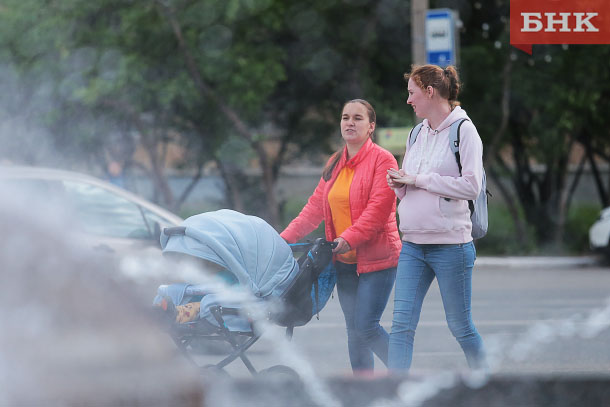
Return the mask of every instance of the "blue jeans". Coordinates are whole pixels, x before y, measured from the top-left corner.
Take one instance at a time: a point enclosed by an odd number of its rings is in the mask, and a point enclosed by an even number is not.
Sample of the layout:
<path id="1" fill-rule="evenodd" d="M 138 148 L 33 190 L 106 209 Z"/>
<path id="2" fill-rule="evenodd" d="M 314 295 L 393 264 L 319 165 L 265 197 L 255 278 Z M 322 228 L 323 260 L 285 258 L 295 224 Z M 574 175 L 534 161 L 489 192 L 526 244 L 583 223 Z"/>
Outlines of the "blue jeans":
<path id="1" fill-rule="evenodd" d="M 396 267 L 373 272 L 364 273 L 359 275 L 356 272 L 356 264 L 347 264 L 336 261 L 338 298 L 346 321 L 349 356 L 353 372 L 370 370 L 374 369 L 374 352 L 387 366 L 389 335 L 379 323 L 383 312 L 386 306 L 396 278 Z"/>
<path id="2" fill-rule="evenodd" d="M 390 337 L 388 366 L 391 371 L 407 371 L 410 367 L 412 360 L 415 331 L 419 320 L 424 298 L 433 280 L 437 278 L 448 326 L 464 352 L 469 366 L 475 368 L 484 366 L 484 352 L 482 340 L 473 323 L 471 315 L 471 292 L 472 274 L 476 253 L 473 243 L 457 244 L 429 244 L 425 245 L 403 242 L 397 270 L 392 328 Z"/>

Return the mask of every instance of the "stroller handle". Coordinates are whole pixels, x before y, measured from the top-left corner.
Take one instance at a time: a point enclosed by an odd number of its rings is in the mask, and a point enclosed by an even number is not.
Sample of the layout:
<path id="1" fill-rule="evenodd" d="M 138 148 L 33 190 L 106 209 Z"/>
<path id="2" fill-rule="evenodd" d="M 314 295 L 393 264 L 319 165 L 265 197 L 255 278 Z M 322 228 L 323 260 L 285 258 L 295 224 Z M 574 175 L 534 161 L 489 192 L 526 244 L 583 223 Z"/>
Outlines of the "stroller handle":
<path id="1" fill-rule="evenodd" d="M 328 241 L 323 238 L 317 238 L 313 241 L 309 240 L 310 241 L 295 243 L 289 243 L 289 245 L 293 251 L 298 252 L 306 251 L 310 249 L 315 245 L 321 246 L 328 245 L 333 250 L 339 243 L 332 241 Z"/>

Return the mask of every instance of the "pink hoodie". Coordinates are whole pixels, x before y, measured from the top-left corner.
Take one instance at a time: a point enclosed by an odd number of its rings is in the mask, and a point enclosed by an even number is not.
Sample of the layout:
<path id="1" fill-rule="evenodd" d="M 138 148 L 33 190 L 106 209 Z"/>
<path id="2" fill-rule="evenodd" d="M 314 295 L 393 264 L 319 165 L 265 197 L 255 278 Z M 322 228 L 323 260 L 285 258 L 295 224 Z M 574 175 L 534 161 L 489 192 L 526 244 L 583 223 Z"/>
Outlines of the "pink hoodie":
<path id="1" fill-rule="evenodd" d="M 424 146 L 424 155 L 434 163 L 422 173 L 409 175 L 417 175 L 415 186 L 405 186 L 394 190 L 400 201 L 398 210 L 402 240 L 418 244 L 449 244 L 466 243 L 472 241 L 470 214 L 467 201 L 477 197 L 481 188 L 483 171 L 482 160 L 482 142 L 475 127 L 471 121 L 464 122 L 460 129 L 460 143 L 459 148 L 462 167 L 462 177 L 460 175 L 455 156 L 450 148 L 448 139 L 450 125 L 457 120 L 468 117 L 465 111 L 458 106 L 449 115 L 438 128 L 438 133 L 429 128 L 428 120 L 424 120 L 420 133 L 411 149 L 415 151 L 417 143 L 425 143 L 426 137 L 433 143 L 433 138 L 441 137 L 447 140 L 446 147 L 436 151 L 439 157 L 430 157 L 430 151 Z M 410 150 L 408 143 L 402 165 L 404 171 L 407 166 Z"/>

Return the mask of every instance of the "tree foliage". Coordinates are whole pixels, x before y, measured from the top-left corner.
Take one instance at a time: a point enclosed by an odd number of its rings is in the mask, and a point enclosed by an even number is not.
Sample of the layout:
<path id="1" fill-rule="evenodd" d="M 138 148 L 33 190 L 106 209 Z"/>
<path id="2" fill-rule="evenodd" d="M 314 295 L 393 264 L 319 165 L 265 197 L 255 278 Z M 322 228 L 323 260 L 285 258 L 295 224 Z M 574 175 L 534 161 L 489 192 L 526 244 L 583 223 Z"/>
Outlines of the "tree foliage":
<path id="1" fill-rule="evenodd" d="M 607 106 L 610 87 L 608 71 L 598 63 L 607 59 L 610 52 L 610 46 L 582 46 L 534 45 L 532 57 L 509 46 L 509 2 L 505 0 L 473 2 L 466 14 L 468 18 L 462 38 L 462 69 L 465 86 L 463 99 L 475 121 L 484 140 L 488 167 L 509 206 L 516 222 L 517 240 L 525 234 L 526 224 L 534 228 L 537 241 L 542 245 L 561 246 L 569 205 L 580 173 L 570 182 L 570 164 L 578 145 L 591 152 L 588 156 L 590 165 L 595 167 L 594 153 L 607 159 L 610 146 L 608 121 L 600 109 Z M 608 201 L 602 198 L 602 204 L 607 205 Z"/>
<path id="2" fill-rule="evenodd" d="M 36 31 L 49 47 L 19 39 L 18 30 L 7 29 L 30 55 L 30 61 L 14 50 L 8 53 L 11 65 L 30 72 L 32 58 L 41 70 L 52 64 L 68 68 L 53 72 L 52 78 L 60 84 L 51 89 L 57 105 L 49 110 L 52 122 L 49 127 L 57 144 L 77 146 L 95 156 L 102 146 L 111 151 L 119 146 L 141 144 L 149 154 L 151 176 L 165 204 L 173 207 L 176 201 L 168 187 L 158 146 L 179 133 L 179 140 L 191 148 L 189 159 L 199 168 L 207 160 L 215 160 L 224 177 L 233 205 L 241 209 L 247 200 L 239 195 L 249 181 L 244 174 L 249 162 L 240 163 L 222 147 L 230 139 L 238 138 L 243 141 L 228 143 L 250 149 L 259 164 L 265 202 L 263 215 L 277 225 L 279 204 L 275 200 L 275 183 L 284 161 L 331 150 L 330 134 L 335 126 L 342 102 L 350 98 L 369 96 L 391 120 L 401 119 L 390 96 L 402 91 L 399 86 L 386 87 L 400 82 L 400 74 L 408 63 L 407 6 L 399 0 L 369 1 L 317 1 L 306 3 L 287 0 L 222 0 L 198 1 L 190 0 L 125 2 L 119 0 L 47 2 L 43 12 L 33 14 L 37 1 L 10 1 L 5 7 L 2 19 L 18 21 Z M 267 145 L 270 140 L 280 145 L 276 152 L 270 153 Z M 117 134 L 111 142 L 106 142 L 108 134 Z"/>
<path id="3" fill-rule="evenodd" d="M 33 164 L 94 165 L 103 168 L 111 158 L 129 164 L 136 145 L 144 148 L 149 159 L 145 169 L 154 183 L 157 200 L 176 210 L 195 186 L 205 164 L 214 161 L 225 182 L 228 206 L 262 216 L 278 226 L 281 205 L 276 186 L 280 171 L 287 163 L 313 161 L 320 165 L 338 143 L 338 116 L 342 103 L 353 98 L 366 98 L 377 108 L 378 127 L 411 125 L 412 113 L 405 105 L 406 87 L 401 75 L 410 68 L 410 3 L 403 0 L 151 0 L 62 0 L 5 0 L 0 7 L 0 83 L 7 91 L 1 96 L 2 156 Z M 518 237 L 532 226 L 540 243 L 556 243 L 561 238 L 573 191 L 586 162 L 596 175 L 601 204 L 608 205 L 610 181 L 605 182 L 597 164 L 610 161 L 607 113 L 610 102 L 610 73 L 601 62 L 609 59 L 610 46 L 534 46 L 533 57 L 509 47 L 509 0 L 431 0 L 429 6 L 457 8 L 462 21 L 460 70 L 464 85 L 461 100 L 476 124 L 485 144 L 485 163 L 515 221 Z M 183 144 L 187 152 L 180 168 L 195 170 L 191 184 L 176 197 L 168 184 L 164 155 L 170 142 Z M 568 176 L 575 145 L 585 152 L 573 178 Z M 253 164 L 260 175 L 251 176 Z"/>

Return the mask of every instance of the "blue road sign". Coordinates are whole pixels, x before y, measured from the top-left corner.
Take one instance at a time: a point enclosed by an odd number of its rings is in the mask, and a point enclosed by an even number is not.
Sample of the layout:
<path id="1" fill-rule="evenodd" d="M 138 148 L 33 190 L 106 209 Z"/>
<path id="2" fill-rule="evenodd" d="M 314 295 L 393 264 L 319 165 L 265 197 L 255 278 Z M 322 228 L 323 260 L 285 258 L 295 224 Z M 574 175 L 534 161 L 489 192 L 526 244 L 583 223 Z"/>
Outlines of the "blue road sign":
<path id="1" fill-rule="evenodd" d="M 435 64 L 440 66 L 455 65 L 456 63 L 455 24 L 454 13 L 449 9 L 432 9 L 427 11 L 425 23 L 426 53 L 426 62 L 430 64 Z"/>

